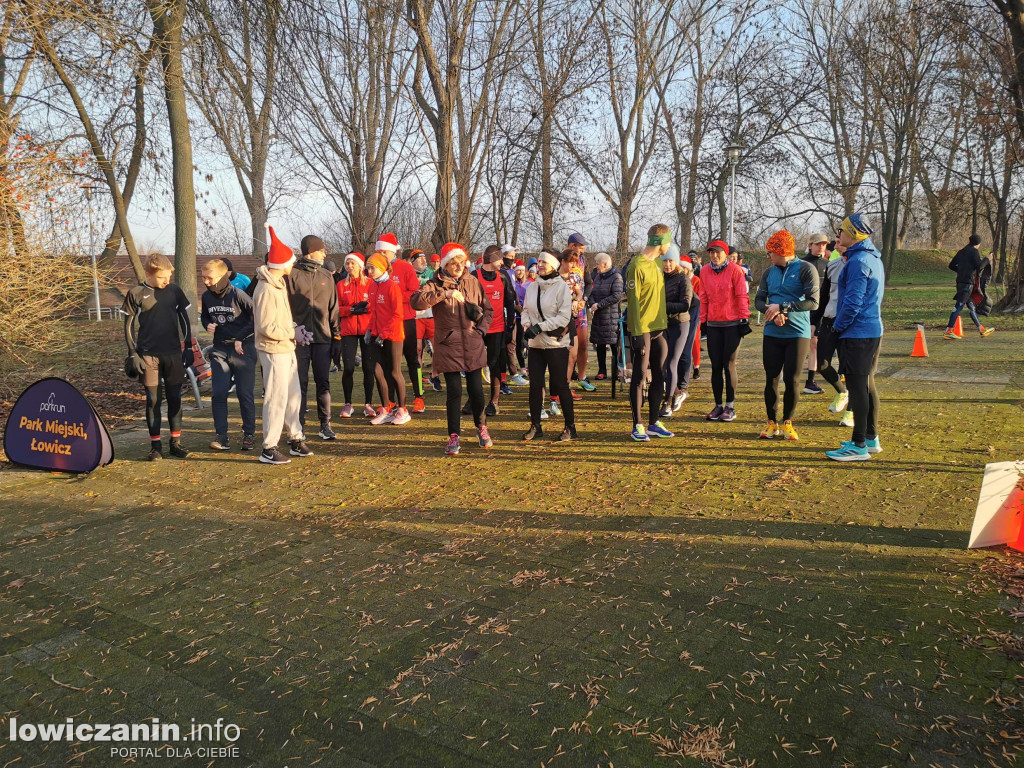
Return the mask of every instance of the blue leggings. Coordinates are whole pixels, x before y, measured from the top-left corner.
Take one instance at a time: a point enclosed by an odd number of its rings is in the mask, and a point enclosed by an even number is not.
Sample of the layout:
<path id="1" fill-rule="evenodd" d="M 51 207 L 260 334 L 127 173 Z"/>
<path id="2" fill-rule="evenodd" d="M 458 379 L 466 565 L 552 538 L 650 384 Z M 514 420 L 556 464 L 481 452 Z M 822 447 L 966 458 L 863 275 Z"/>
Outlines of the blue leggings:
<path id="1" fill-rule="evenodd" d="M 969 309 L 970 316 L 975 325 L 980 329 L 981 325 L 974 302 L 970 299 L 962 301 L 957 299 L 954 309 L 951 314 L 947 325 L 948 329 L 953 327 L 957 318 L 960 314 L 965 306 Z"/>

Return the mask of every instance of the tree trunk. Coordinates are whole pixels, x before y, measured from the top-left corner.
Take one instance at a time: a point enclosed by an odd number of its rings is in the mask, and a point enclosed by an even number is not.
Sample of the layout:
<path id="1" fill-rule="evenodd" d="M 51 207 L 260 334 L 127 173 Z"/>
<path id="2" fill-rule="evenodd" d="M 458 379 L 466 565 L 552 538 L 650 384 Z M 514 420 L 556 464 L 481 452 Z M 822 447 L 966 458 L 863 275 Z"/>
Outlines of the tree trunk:
<path id="1" fill-rule="evenodd" d="M 554 198 L 552 186 L 552 138 L 551 121 L 554 117 L 545 109 L 545 113 L 542 118 L 540 142 L 541 164 L 540 182 L 541 188 L 541 224 L 542 244 L 548 246 L 554 246 Z"/>
<path id="2" fill-rule="evenodd" d="M 173 200 L 175 216 L 175 280 L 191 303 L 192 320 L 197 318 L 198 306 L 196 271 L 196 219 L 192 149 L 183 73 L 182 46 L 182 29 L 187 0 L 146 0 L 154 25 L 154 35 L 158 41 L 163 71 L 164 87 L 171 139 Z"/>

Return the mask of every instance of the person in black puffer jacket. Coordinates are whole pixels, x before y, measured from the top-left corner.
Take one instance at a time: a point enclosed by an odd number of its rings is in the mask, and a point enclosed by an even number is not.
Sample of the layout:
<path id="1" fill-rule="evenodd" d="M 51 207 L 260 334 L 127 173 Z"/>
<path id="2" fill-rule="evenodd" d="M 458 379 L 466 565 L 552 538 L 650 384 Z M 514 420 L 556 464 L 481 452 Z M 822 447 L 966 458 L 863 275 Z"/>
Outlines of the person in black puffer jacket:
<path id="1" fill-rule="evenodd" d="M 621 302 L 625 300 L 624 281 L 621 273 L 612 263 L 611 257 L 606 253 L 598 253 L 595 258 L 596 268 L 593 274 L 592 290 L 589 297 L 589 307 L 593 312 L 590 342 L 596 346 L 599 369 L 596 379 L 601 380 L 608 378 L 606 355 L 608 347 L 612 347 L 612 354 L 617 357 L 619 353 L 619 323 L 622 313 Z"/>
<path id="2" fill-rule="evenodd" d="M 667 418 L 681 406 L 684 398 L 678 398 L 679 370 L 679 362 L 690 334 L 690 310 L 693 297 L 692 285 L 688 275 L 681 268 L 679 248 L 673 244 L 661 258 L 665 277 L 666 308 L 668 317 L 668 326 L 667 333 L 669 352 L 665 366 L 665 396 L 660 415 Z"/>
<path id="3" fill-rule="evenodd" d="M 980 321 L 973 298 L 975 277 L 982 267 L 982 261 L 979 250 L 980 238 L 977 234 L 972 234 L 967 245 L 956 253 L 948 266 L 949 269 L 957 273 L 956 284 L 955 307 L 951 314 L 943 339 L 958 339 L 962 337 L 955 335 L 954 324 L 965 306 L 969 309 L 971 318 L 983 337 L 990 335 L 994 329 L 985 327 Z"/>

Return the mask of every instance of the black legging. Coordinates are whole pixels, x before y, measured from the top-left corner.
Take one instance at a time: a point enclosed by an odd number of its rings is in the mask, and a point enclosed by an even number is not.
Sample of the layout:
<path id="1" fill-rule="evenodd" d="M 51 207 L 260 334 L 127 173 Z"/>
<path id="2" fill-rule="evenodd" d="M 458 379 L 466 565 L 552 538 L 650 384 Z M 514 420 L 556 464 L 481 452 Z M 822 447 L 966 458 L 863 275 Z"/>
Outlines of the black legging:
<path id="1" fill-rule="evenodd" d="M 670 324 L 667 330 L 667 354 L 665 368 L 665 399 L 667 400 L 675 394 L 680 381 L 680 361 L 685 349 L 686 342 L 689 338 L 690 323 L 686 321 L 675 324 Z"/>
<path id="2" fill-rule="evenodd" d="M 342 381 L 345 400 L 345 404 L 351 404 L 353 391 L 355 366 L 355 359 L 358 350 L 361 357 L 361 366 L 363 374 L 364 403 L 373 403 L 374 370 L 362 335 L 344 336 L 340 341 L 340 356 L 343 367 Z M 385 394 L 382 392 L 382 400 Z"/>
<path id="3" fill-rule="evenodd" d="M 461 435 L 461 415 L 462 375 L 458 372 L 445 372 L 444 376 L 446 392 L 446 410 L 449 435 L 454 434 Z M 482 369 L 476 369 L 465 373 L 465 380 L 474 420 L 474 424 L 478 427 L 486 424 L 486 418 L 484 413 L 485 399 L 483 388 Z"/>
<path id="4" fill-rule="evenodd" d="M 419 358 L 416 319 L 412 318 L 404 320 L 403 324 L 405 336 L 402 349 L 412 384 L 414 397 L 418 398 L 423 396 L 421 368 Z M 399 369 L 398 378 L 402 378 Z M 403 380 L 403 391 L 404 389 L 404 378 Z"/>
<path id="5" fill-rule="evenodd" d="M 854 417 L 854 423 L 852 439 L 855 443 L 862 443 L 867 438 L 877 438 L 877 420 L 880 408 L 880 401 L 875 382 L 874 372 L 868 375 L 846 373 L 846 381 L 849 394 L 849 409 L 853 411 Z"/>
<path id="6" fill-rule="evenodd" d="M 530 418 L 533 425 L 540 426 L 543 403 L 545 371 L 549 372 L 551 394 L 559 398 L 563 414 L 564 424 L 568 428 L 574 425 L 574 404 L 569 390 L 568 377 L 569 347 L 547 348 L 539 348 L 529 347 L 528 356 Z"/>
<path id="7" fill-rule="evenodd" d="M 505 372 L 505 361 L 507 353 L 507 345 L 504 331 L 493 333 L 489 333 L 483 336 L 487 354 L 487 361 L 490 377 L 490 402 L 497 404 L 500 396 L 501 374 Z"/>
<path id="8" fill-rule="evenodd" d="M 629 392 L 633 423 L 637 424 L 641 423 L 640 414 L 642 387 L 647 371 L 651 371 L 651 383 L 648 390 L 649 424 L 653 424 L 657 421 L 664 396 L 664 369 L 668 351 L 666 335 L 663 330 L 631 336 L 633 366 Z"/>
<path id="9" fill-rule="evenodd" d="M 383 340 L 382 346 L 372 343 L 365 348 L 372 351 L 374 373 L 378 386 L 387 396 L 389 402 L 394 402 L 401 408 L 406 407 L 406 395 L 405 382 L 401 370 L 401 364 L 403 348 L 402 342 L 387 340 Z"/>
<path id="10" fill-rule="evenodd" d="M 803 362 L 808 354 L 810 343 L 810 338 L 781 338 L 764 335 L 763 340 L 763 362 L 766 378 L 764 394 L 767 418 L 772 421 L 776 421 L 780 379 L 785 381 L 785 391 L 783 399 L 783 420 L 791 420 L 798 402 L 801 386 L 797 381 Z"/>
<path id="11" fill-rule="evenodd" d="M 832 359 L 835 354 L 838 342 L 838 336 L 833 328 L 833 318 L 823 317 L 818 327 L 817 358 L 818 371 L 829 384 L 840 393 L 846 392 L 847 389 L 838 372 L 832 365 Z"/>
<path id="12" fill-rule="evenodd" d="M 146 421 L 151 438 L 159 438 L 161 433 L 161 413 L 163 399 L 166 395 L 168 423 L 173 436 L 181 432 L 182 419 L 181 396 L 182 385 L 169 385 L 165 386 L 162 382 L 156 387 L 145 387 L 146 397 Z"/>
<path id="13" fill-rule="evenodd" d="M 742 339 L 739 326 L 714 326 L 708 325 L 706 329 L 707 333 L 707 349 L 712 365 L 711 383 L 716 405 L 734 402 L 738 380 L 736 363 Z M 726 396 L 723 402 L 723 384 Z"/>

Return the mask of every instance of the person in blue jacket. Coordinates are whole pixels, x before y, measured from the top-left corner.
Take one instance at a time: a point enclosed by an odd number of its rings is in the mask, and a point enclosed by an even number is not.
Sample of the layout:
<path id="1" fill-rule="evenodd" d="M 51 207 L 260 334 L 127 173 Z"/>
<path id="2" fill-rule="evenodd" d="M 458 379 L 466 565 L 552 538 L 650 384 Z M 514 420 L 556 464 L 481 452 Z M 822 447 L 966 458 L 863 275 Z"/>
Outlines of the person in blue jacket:
<path id="1" fill-rule="evenodd" d="M 764 396 L 768 421 L 760 436 L 763 440 L 781 436 L 789 441 L 799 439 L 792 420 L 798 402 L 801 389 L 798 379 L 809 350 L 811 334 L 810 312 L 818 308 L 820 287 L 818 273 L 810 263 L 795 258 L 795 238 L 787 230 L 781 230 L 770 237 L 766 246 L 772 266 L 762 273 L 755 299 L 755 306 L 765 317 L 763 337 L 763 363 L 766 380 Z M 777 421 L 780 377 L 785 381 L 781 430 Z"/>
<path id="2" fill-rule="evenodd" d="M 842 443 L 838 449 L 826 452 L 828 457 L 837 461 L 863 461 L 882 451 L 877 430 L 879 400 L 874 377 L 877 366 L 883 329 L 881 307 L 884 291 L 884 269 L 880 253 L 869 238 L 873 231 L 862 214 L 852 214 L 841 223 L 836 247 L 842 252 L 845 263 L 838 280 L 838 301 L 833 328 L 838 337 L 840 373 L 845 375 L 850 407 L 854 415 L 853 439 Z"/>

